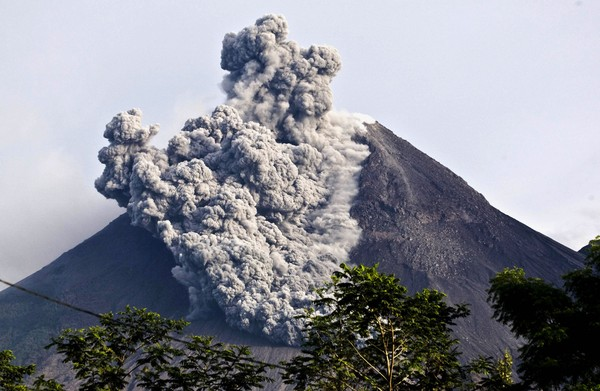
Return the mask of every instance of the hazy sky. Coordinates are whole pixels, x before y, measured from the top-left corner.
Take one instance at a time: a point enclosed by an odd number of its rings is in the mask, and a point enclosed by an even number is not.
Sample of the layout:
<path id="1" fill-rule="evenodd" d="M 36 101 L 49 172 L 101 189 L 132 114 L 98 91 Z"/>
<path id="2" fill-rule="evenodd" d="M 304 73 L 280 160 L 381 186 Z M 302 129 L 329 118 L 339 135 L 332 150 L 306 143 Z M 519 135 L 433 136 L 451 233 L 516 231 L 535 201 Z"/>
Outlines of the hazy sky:
<path id="1" fill-rule="evenodd" d="M 0 278 L 16 281 L 40 268 L 94 233 L 124 211 L 95 191 L 93 181 L 103 171 L 96 152 L 107 143 L 101 135 L 115 113 L 137 107 L 144 111 L 144 124 L 161 123 L 161 129 L 155 143 L 162 147 L 187 119 L 208 113 L 224 99 L 219 84 L 224 73 L 219 67 L 221 41 L 226 32 L 240 30 L 268 12 L 286 15 L 291 38 L 306 47 L 312 44 L 330 44 L 339 50 L 344 66 L 333 83 L 335 109 L 366 113 L 462 177 L 498 209 L 571 248 L 578 249 L 600 232 L 600 159 L 598 139 L 600 135 L 600 1 L 453 1 L 382 1 L 376 2 L 338 1 L 86 1 L 0 1 L 0 274 Z"/>

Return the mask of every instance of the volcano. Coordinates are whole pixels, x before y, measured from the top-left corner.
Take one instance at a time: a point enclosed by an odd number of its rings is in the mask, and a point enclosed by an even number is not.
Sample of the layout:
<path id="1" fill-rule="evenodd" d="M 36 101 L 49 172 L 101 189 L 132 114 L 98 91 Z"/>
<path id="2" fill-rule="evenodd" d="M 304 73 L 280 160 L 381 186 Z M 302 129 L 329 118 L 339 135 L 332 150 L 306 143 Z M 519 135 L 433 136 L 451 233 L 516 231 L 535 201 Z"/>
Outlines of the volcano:
<path id="1" fill-rule="evenodd" d="M 452 303 L 468 303 L 472 314 L 454 327 L 465 359 L 479 355 L 495 355 L 507 348 L 514 349 L 518 343 L 506 328 L 491 319 L 492 312 L 486 301 L 489 278 L 506 267 L 520 266 L 530 275 L 560 284 L 561 275 L 582 265 L 583 257 L 495 209 L 464 180 L 377 122 L 364 123 L 356 116 L 333 112 L 329 83 L 341 65 L 336 50 L 315 45 L 305 50 L 287 39 L 287 25 L 283 17 L 267 15 L 239 33 L 225 35 L 220 66 L 228 72 L 222 84 L 228 99 L 210 115 L 189 120 L 164 150 L 154 147 L 148 142 L 158 131 L 158 125 L 142 126 L 141 110 L 134 109 L 115 115 L 103 134 L 110 144 L 98 153 L 105 170 L 95 184 L 98 191 L 128 210 L 107 227 L 20 283 L 23 287 L 97 313 L 120 310 L 126 305 L 147 308 L 169 317 L 191 319 L 190 333 L 214 335 L 218 340 L 251 346 L 257 358 L 274 363 L 296 353 L 301 331 L 296 317 L 312 297 L 312 290 L 327 280 L 340 263 L 378 265 L 382 272 L 395 274 L 412 292 L 426 287 L 442 290 Z M 22 362 L 36 362 L 51 373 L 58 360 L 42 347 L 63 328 L 81 327 L 94 323 L 94 318 L 13 289 L 0 292 L 1 349 L 12 349 Z"/>
<path id="2" fill-rule="evenodd" d="M 486 301 L 489 278 L 506 267 L 522 266 L 527 274 L 559 284 L 561 275 L 582 265 L 583 256 L 543 235 L 497 210 L 458 176 L 380 124 L 368 124 L 366 139 L 371 151 L 361 171 L 359 193 L 350 212 L 364 231 L 359 243 L 351 252 L 350 262 L 371 265 L 378 263 L 382 272 L 395 274 L 412 292 L 427 287 L 444 291 L 452 303 L 469 303 L 472 314 L 455 328 L 464 356 L 489 355 L 516 346 L 516 341 L 506 328 L 491 319 L 491 310 Z M 163 243 L 141 228 L 133 226 L 125 213 L 95 235 L 19 283 L 24 287 L 75 305 L 99 312 L 118 311 L 128 304 L 149 309 L 170 317 L 184 317 L 188 314 L 189 301 L 186 289 L 173 278 L 171 270 L 176 264 L 172 254 Z M 67 327 L 81 327 L 94 323 L 94 318 L 37 298 L 10 287 L 0 293 L 0 321 L 2 349 L 11 349 L 24 361 L 43 361 L 49 355 L 42 349 L 50 337 Z M 266 356 L 277 355 L 277 349 L 288 350 L 261 337 L 227 326 L 222 315 L 192 324 L 193 332 L 215 335 L 222 340 L 260 347 Z"/>

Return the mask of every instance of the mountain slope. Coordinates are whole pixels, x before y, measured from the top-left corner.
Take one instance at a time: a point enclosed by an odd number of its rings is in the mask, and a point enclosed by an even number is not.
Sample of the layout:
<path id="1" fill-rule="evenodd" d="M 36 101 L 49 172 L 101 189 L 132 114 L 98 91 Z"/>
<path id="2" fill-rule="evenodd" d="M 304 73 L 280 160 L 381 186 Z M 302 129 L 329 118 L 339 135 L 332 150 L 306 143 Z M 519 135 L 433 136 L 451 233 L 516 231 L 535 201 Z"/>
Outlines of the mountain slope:
<path id="1" fill-rule="evenodd" d="M 506 328 L 491 320 L 491 312 L 485 300 L 489 278 L 504 267 L 521 266 L 531 275 L 559 283 L 562 273 L 581 265 L 582 256 L 520 223 L 490 206 L 484 198 L 449 170 L 377 123 L 369 125 L 365 141 L 372 151 L 361 172 L 359 194 L 352 209 L 352 215 L 363 230 L 362 238 L 351 254 L 350 261 L 368 264 L 380 263 L 380 271 L 396 274 L 412 290 L 430 287 L 444 291 L 453 303 L 468 302 L 473 314 L 457 326 L 457 334 L 462 340 L 461 348 L 467 357 L 480 353 L 495 354 L 506 347 L 514 348 L 516 343 Z M 128 304 L 153 310 L 170 317 L 185 317 L 189 304 L 187 290 L 172 278 L 171 271 L 175 261 L 165 245 L 143 229 L 132 227 L 124 214 L 95 235 L 20 283 L 25 287 L 96 312 L 116 311 Z M 44 363 L 48 354 L 41 348 L 64 327 L 81 327 L 94 322 L 94 318 L 41 300 L 13 289 L 0 292 L 0 349 L 12 349 L 22 361 Z M 220 313 L 210 319 L 193 323 L 189 331 L 199 334 L 215 335 L 221 340 L 253 346 L 259 357 L 275 362 L 294 353 L 294 349 L 275 346 L 266 339 L 235 330 L 226 325 Z"/>
<path id="2" fill-rule="evenodd" d="M 486 290 L 491 276 L 506 267 L 522 266 L 530 276 L 540 277 L 560 285 L 560 275 L 581 265 L 582 256 L 495 209 L 477 192 L 458 176 L 381 125 L 377 123 L 368 126 L 368 141 L 372 152 L 361 173 L 359 195 L 351 212 L 363 230 L 362 238 L 351 254 L 352 261 L 368 264 L 379 262 L 381 271 L 397 274 L 406 285 L 416 290 L 426 287 L 436 288 L 448 294 L 453 303 L 465 302 L 470 304 L 472 315 L 458 326 L 458 334 L 464 341 L 463 349 L 468 356 L 478 353 L 492 354 L 516 343 L 506 328 L 491 320 L 491 311 L 486 301 Z"/>
<path id="3" fill-rule="evenodd" d="M 21 286 L 49 296 L 99 313 L 122 309 L 126 305 L 150 308 L 167 316 L 181 317 L 185 315 L 188 305 L 188 298 L 184 288 L 169 276 L 174 262 L 171 254 L 163 245 L 142 229 L 132 227 L 127 216 L 123 215 L 96 234 L 71 250 L 65 253 L 52 263 L 20 282 Z M 0 327 L 4 331 L 0 339 L 1 347 L 13 349 L 18 357 L 36 360 L 40 353 L 40 348 L 49 342 L 49 337 L 55 335 L 62 329 L 68 327 L 80 327 L 96 322 L 95 318 L 48 302 L 15 289 L 10 288 L 0 292 Z"/>

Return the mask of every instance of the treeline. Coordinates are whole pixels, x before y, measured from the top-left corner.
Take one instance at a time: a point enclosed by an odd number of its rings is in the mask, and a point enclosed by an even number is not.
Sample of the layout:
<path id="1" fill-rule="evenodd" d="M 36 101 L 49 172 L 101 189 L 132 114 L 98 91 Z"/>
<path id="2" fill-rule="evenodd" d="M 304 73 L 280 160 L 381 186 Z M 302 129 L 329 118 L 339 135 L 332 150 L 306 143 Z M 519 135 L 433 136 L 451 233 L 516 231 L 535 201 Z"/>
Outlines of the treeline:
<path id="1" fill-rule="evenodd" d="M 505 269 L 490 281 L 489 298 L 496 319 L 510 326 L 513 332 L 524 341 L 519 351 L 518 382 L 513 374 L 513 362 L 509 352 L 499 352 L 498 357 L 481 357 L 465 364 L 459 361 L 460 345 L 450 332 L 455 320 L 469 315 L 467 305 L 447 305 L 444 293 L 427 288 L 410 296 L 396 277 L 378 272 L 377 267 L 342 265 L 326 285 L 317 290 L 317 298 L 303 315 L 304 335 L 301 354 L 286 362 L 266 363 L 255 359 L 249 348 L 216 342 L 210 337 L 184 335 L 185 321 L 166 319 L 155 313 L 128 307 L 123 312 L 102 314 L 98 325 L 78 330 L 66 329 L 49 344 L 70 363 L 80 390 L 121 390 L 133 387 L 149 390 L 246 390 L 263 388 L 273 380 L 270 376 L 274 371 L 295 390 L 570 390 L 600 390 L 600 301 L 596 296 L 600 289 L 600 236 L 591 241 L 585 268 L 564 275 L 564 287 L 556 287 L 540 279 L 527 277 L 522 269 Z M 55 380 L 35 375 L 35 365 L 14 365 L 11 351 L 2 351 L 0 355 L 0 390 L 64 390 L 64 386 Z"/>

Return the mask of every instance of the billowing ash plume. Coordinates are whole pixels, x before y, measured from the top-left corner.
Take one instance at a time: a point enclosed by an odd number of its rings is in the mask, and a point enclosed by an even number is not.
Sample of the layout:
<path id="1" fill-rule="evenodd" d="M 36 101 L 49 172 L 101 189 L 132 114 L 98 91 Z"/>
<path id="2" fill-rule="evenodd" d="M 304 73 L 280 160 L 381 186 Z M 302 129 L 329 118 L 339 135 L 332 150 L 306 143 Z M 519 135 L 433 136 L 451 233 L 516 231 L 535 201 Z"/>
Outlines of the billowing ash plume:
<path id="1" fill-rule="evenodd" d="M 191 319 L 205 316 L 216 310 L 223 311 L 229 324 L 249 331 L 266 335 L 275 341 L 293 344 L 298 342 L 300 326 L 295 318 L 312 297 L 311 289 L 325 282 L 359 239 L 360 229 L 349 213 L 352 202 L 358 191 L 357 178 L 369 148 L 352 140 L 365 129 L 356 117 L 331 112 L 332 98 L 329 83 L 340 67 L 340 58 L 334 49 L 318 46 L 303 49 L 287 39 L 287 26 L 284 17 L 268 15 L 239 33 L 226 35 L 223 44 L 221 66 L 229 73 L 222 82 L 228 101 L 215 109 L 212 115 L 188 120 L 180 133 L 171 139 L 166 150 L 151 146 L 148 141 L 158 132 L 158 126 L 142 127 L 140 109 L 117 114 L 107 126 L 104 135 L 111 143 L 99 152 L 99 160 L 107 166 L 95 185 L 101 193 L 126 207 L 134 224 L 146 228 L 164 241 L 174 254 L 177 262 L 172 274 L 188 288 L 191 302 Z"/>

